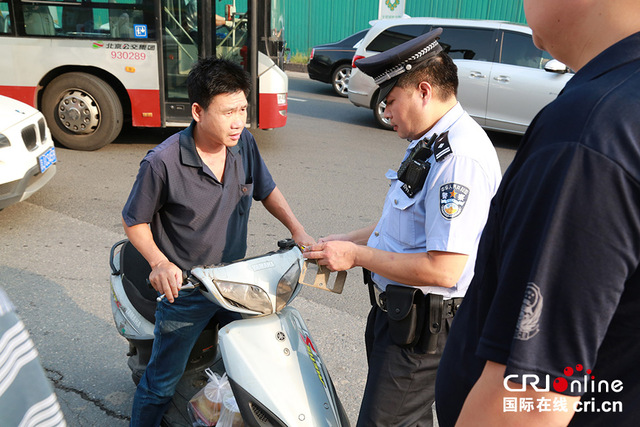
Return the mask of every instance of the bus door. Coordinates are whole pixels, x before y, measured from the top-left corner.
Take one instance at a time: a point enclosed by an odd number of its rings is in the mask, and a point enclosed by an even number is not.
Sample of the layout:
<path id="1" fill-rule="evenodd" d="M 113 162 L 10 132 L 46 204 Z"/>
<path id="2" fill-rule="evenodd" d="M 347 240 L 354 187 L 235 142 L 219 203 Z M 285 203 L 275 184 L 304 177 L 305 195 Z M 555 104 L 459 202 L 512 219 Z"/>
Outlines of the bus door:
<path id="1" fill-rule="evenodd" d="M 186 80 L 191 67 L 199 57 L 215 56 L 233 61 L 241 65 L 251 75 L 252 89 L 249 98 L 247 125 L 251 127 L 272 128 L 284 126 L 286 122 L 288 80 L 286 75 L 271 58 L 282 63 L 283 31 L 282 0 L 238 0 L 161 0 L 162 16 L 162 64 L 164 122 L 165 126 L 187 125 L 191 120 L 191 109 L 188 99 Z"/>
<path id="2" fill-rule="evenodd" d="M 252 127 L 257 126 L 258 90 L 259 86 L 257 66 L 251 66 L 257 64 L 257 51 L 255 47 L 255 43 L 252 39 L 252 24 L 249 8 L 253 4 L 249 4 L 245 1 L 236 3 L 235 0 L 217 1 L 215 10 L 216 22 L 214 29 L 214 47 L 216 57 L 223 58 L 237 63 L 250 74 L 252 89 L 248 99 L 249 103 L 247 118 L 247 126 Z"/>
<path id="3" fill-rule="evenodd" d="M 248 123 L 261 129 L 270 129 L 285 126 L 287 117 L 287 104 L 288 78 L 282 69 L 284 61 L 284 0 L 224 0 L 216 4 L 216 14 L 226 16 L 227 21 L 225 25 L 216 28 L 216 54 L 238 62 L 250 73 L 252 80 L 252 90 L 249 101 L 249 116 Z"/>
<path id="4" fill-rule="evenodd" d="M 162 30 L 163 87 L 164 103 L 164 118 L 166 126 L 177 126 L 188 125 L 191 121 L 191 108 L 189 103 L 186 82 L 188 74 L 193 64 L 197 61 L 200 54 L 199 49 L 201 36 L 198 32 L 198 0 L 161 0 Z"/>
<path id="5" fill-rule="evenodd" d="M 167 126 L 188 124 L 191 120 L 191 108 L 189 102 L 186 82 L 190 69 L 199 57 L 213 56 L 228 59 L 242 65 L 245 70 L 251 73 L 249 67 L 248 24 L 246 11 L 237 11 L 233 5 L 217 5 L 215 10 L 211 0 L 162 0 L 162 25 L 164 95 L 165 120 Z M 251 125 L 251 117 L 256 116 L 249 113 L 248 122 Z"/>

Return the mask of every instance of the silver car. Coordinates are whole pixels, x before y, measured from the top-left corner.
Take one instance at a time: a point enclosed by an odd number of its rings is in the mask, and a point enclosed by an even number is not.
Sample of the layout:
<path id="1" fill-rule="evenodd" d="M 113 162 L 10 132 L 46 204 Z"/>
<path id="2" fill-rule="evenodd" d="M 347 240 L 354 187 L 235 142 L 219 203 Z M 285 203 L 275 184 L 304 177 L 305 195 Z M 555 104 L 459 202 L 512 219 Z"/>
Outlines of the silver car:
<path id="1" fill-rule="evenodd" d="M 572 71 L 533 44 L 530 27 L 499 21 L 486 21 L 430 18 L 406 18 L 377 21 L 371 28 L 356 51 L 353 61 L 379 53 L 439 27 L 444 29 L 439 42 L 457 65 L 459 81 L 458 99 L 467 112 L 481 125 L 487 129 L 518 134 L 524 133 L 537 112 L 555 98 L 573 75 Z M 372 109 L 376 120 L 381 127 L 392 129 L 388 119 L 384 118 L 385 101 L 374 105 L 378 88 L 371 77 L 354 68 L 350 80 L 348 97 L 353 104 Z"/>

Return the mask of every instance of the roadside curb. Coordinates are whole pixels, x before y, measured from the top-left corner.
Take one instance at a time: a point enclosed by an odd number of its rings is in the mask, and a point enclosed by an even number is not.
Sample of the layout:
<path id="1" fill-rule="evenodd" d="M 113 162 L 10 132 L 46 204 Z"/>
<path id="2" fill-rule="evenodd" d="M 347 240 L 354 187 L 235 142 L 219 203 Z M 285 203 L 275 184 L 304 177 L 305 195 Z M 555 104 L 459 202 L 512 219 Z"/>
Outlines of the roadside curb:
<path id="1" fill-rule="evenodd" d="M 287 71 L 291 71 L 298 72 L 307 73 L 307 64 L 306 64 L 285 63 L 284 66 L 284 70 Z"/>

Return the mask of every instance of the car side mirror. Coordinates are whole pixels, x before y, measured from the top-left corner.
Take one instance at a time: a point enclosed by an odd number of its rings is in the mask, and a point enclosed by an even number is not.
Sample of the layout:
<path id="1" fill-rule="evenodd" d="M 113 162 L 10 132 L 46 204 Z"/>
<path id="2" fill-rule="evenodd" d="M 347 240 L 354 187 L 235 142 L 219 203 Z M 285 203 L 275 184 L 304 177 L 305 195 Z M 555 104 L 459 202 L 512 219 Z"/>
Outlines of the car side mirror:
<path id="1" fill-rule="evenodd" d="M 546 63 L 544 67 L 545 71 L 554 73 L 563 74 L 567 73 L 569 70 L 567 66 L 558 60 L 552 59 Z"/>

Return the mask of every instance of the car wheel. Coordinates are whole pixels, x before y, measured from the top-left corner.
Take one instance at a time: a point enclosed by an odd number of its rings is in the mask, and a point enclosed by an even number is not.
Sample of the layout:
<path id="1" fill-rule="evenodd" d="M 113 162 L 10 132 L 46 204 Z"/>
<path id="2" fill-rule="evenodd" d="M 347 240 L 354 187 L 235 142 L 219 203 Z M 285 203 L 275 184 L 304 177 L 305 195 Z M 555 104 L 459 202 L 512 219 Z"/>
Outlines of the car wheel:
<path id="1" fill-rule="evenodd" d="M 112 142 L 120 133 L 123 123 L 123 111 L 119 98 L 113 89 L 104 81 L 90 74 L 77 72 L 71 72 L 58 77 L 46 86 L 43 96 L 42 111 L 49 126 L 54 139 L 67 148 L 88 151 L 96 150 Z"/>
<path id="2" fill-rule="evenodd" d="M 380 101 L 373 109 L 373 114 L 376 121 L 379 126 L 384 129 L 389 130 L 393 130 L 393 127 L 389 119 L 384 117 L 384 113 L 386 108 L 386 104 L 385 100 Z"/>
<path id="3" fill-rule="evenodd" d="M 332 83 L 334 91 L 339 95 L 343 97 L 348 97 L 348 86 L 349 80 L 351 73 L 352 68 L 350 64 L 342 64 L 336 68 L 332 76 Z"/>

